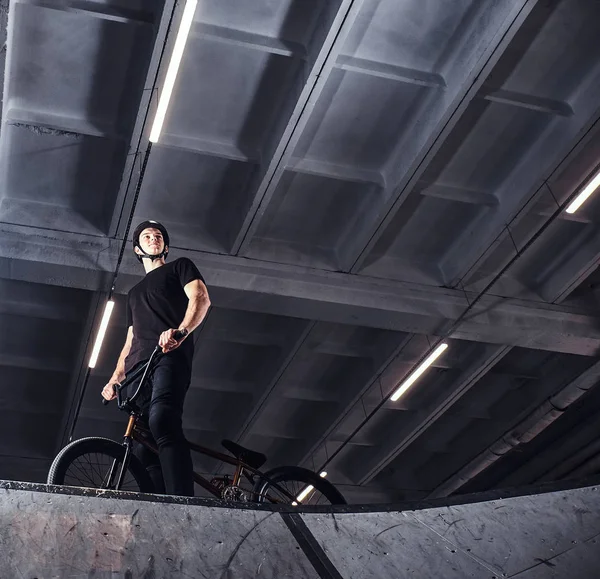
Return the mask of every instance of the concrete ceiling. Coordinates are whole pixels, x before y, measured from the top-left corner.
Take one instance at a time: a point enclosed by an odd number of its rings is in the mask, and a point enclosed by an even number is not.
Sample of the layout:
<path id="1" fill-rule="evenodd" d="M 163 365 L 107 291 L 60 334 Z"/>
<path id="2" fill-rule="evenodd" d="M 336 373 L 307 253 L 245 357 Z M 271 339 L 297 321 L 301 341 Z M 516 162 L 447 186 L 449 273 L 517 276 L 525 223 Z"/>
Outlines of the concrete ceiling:
<path id="1" fill-rule="evenodd" d="M 0 146 L 0 478 L 44 481 L 50 461 L 75 426 L 75 436 L 122 434 L 124 415 L 99 403 L 99 391 L 109 377 L 125 335 L 124 295 L 142 274 L 127 245 L 116 283 L 116 310 L 98 367 L 91 373 L 77 414 L 89 353 L 130 219 L 156 218 L 169 226 L 173 257 L 190 256 L 205 275 L 214 306 L 198 334 L 193 380 L 184 417 L 188 438 L 212 446 L 227 436 L 269 455 L 269 465 L 300 464 L 316 469 L 324 465 L 352 502 L 397 500 L 592 474 L 600 470 L 597 421 L 600 338 L 599 297 L 600 197 L 572 216 L 557 210 L 600 164 L 600 55 L 597 49 L 600 2 L 593 0 L 252 0 L 200 0 L 161 138 L 148 152 L 147 138 L 183 4 L 168 0 L 11 0 L 0 5 L 5 46 L 1 54 L 5 75 Z M 406 395 L 394 403 L 386 398 L 440 337 L 450 331 L 448 351 Z M 209 472 L 214 465 L 197 461 L 198 469 Z"/>

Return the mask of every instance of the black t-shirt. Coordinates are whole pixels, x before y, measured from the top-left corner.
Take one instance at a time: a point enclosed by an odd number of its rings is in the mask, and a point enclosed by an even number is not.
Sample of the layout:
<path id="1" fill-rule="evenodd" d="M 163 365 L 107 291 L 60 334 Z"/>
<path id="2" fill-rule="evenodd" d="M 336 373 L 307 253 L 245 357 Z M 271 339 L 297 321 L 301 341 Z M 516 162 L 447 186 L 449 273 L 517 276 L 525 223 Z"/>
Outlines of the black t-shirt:
<path id="1" fill-rule="evenodd" d="M 171 328 L 178 328 L 184 318 L 188 303 L 188 298 L 183 288 L 188 283 L 196 279 L 205 281 L 192 261 L 187 258 L 180 258 L 147 273 L 143 280 L 130 290 L 127 297 L 127 327 L 133 326 L 134 335 L 130 351 L 125 361 L 125 373 L 129 372 L 137 363 L 148 359 L 156 346 L 161 333 Z M 194 350 L 193 341 L 190 335 L 176 350 L 168 353 L 165 357 L 178 363 L 186 363 L 190 369 Z"/>

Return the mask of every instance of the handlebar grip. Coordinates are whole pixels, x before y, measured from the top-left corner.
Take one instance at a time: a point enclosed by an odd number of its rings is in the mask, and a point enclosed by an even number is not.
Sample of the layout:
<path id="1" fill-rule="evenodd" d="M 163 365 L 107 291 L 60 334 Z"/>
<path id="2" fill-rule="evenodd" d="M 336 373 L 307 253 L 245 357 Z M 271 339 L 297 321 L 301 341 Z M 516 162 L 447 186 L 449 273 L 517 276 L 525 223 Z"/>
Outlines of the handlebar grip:
<path id="1" fill-rule="evenodd" d="M 105 399 L 104 397 L 100 397 L 102 398 L 102 404 L 106 406 L 107 405 L 108 405 L 110 401 Z M 118 394 L 117 390 L 117 386 L 118 385 L 114 384 L 111 386 L 113 387 L 113 391 Z"/>
<path id="2" fill-rule="evenodd" d="M 182 329 L 184 330 L 178 330 L 173 334 L 173 338 L 178 341 L 189 334 L 187 329 Z"/>

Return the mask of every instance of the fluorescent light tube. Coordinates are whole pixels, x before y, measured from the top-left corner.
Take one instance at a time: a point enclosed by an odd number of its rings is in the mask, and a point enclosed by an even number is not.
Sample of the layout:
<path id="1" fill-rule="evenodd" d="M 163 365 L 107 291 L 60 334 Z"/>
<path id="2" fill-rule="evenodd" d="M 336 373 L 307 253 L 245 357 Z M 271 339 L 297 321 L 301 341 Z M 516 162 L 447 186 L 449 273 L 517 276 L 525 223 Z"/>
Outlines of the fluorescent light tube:
<path id="1" fill-rule="evenodd" d="M 391 401 L 396 401 L 404 394 L 444 351 L 448 348 L 448 344 L 442 342 L 419 366 L 402 384 L 391 396 Z"/>
<path id="2" fill-rule="evenodd" d="M 193 19 L 197 4 L 197 0 L 187 0 L 183 13 L 167 72 L 160 97 L 154 121 L 149 138 L 151 142 L 156 143 L 160 136 L 163 124 L 183 54 Z"/>
<path id="3" fill-rule="evenodd" d="M 98 332 L 89 363 L 89 368 L 95 368 L 95 367 L 108 325 L 114 306 L 114 301 L 109 300 L 106 304 L 105 308 Z"/>
<path id="4" fill-rule="evenodd" d="M 323 478 L 325 478 L 327 476 L 327 472 L 326 471 L 322 471 L 319 476 Z"/>
<path id="5" fill-rule="evenodd" d="M 566 212 L 570 214 L 575 213 L 579 208 L 595 191 L 600 185 L 600 171 L 598 171 L 592 179 L 588 183 L 583 189 L 579 195 L 573 200 L 567 208 Z"/>

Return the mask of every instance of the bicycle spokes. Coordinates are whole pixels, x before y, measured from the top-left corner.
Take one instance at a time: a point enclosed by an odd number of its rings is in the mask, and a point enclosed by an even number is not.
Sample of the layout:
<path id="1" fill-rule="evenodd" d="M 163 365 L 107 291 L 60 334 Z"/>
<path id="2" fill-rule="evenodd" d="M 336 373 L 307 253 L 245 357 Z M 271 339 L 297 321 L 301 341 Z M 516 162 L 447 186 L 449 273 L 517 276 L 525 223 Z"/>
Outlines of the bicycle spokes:
<path id="1" fill-rule="evenodd" d="M 277 504 L 291 504 L 295 506 L 302 505 L 308 505 L 329 504 L 328 499 L 311 485 L 298 481 L 278 481 L 277 487 L 269 486 L 265 497 L 267 501 Z M 291 501 L 290 497 L 292 497 L 296 500 Z"/>
<path id="2" fill-rule="evenodd" d="M 65 475 L 64 484 L 71 486 L 80 486 L 112 490 L 116 487 L 115 482 L 122 469 L 122 461 L 99 453 L 84 454 L 71 463 Z M 119 490 L 138 490 L 137 483 L 130 473 L 126 472 Z"/>

